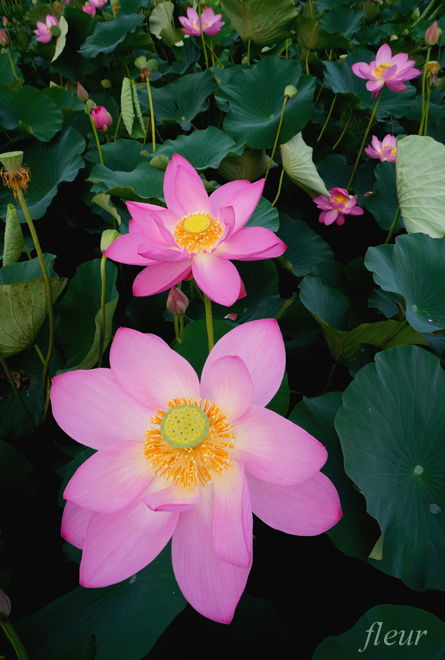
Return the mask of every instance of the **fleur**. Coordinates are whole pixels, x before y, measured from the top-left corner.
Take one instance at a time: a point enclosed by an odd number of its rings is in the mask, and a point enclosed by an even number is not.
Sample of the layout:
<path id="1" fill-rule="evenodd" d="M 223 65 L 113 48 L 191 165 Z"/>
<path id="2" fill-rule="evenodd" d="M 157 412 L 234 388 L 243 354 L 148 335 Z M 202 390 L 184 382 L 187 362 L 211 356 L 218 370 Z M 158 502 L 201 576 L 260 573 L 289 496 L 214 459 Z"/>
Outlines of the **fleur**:
<path id="1" fill-rule="evenodd" d="M 358 62 L 352 65 L 352 70 L 357 76 L 363 79 L 367 79 L 366 88 L 372 92 L 372 98 L 374 99 L 385 84 L 391 90 L 397 92 L 405 90 L 407 86 L 403 82 L 414 78 L 421 74 L 420 70 L 413 68 L 415 60 L 408 60 L 407 53 L 400 53 L 392 57 L 391 48 L 385 43 L 378 51 L 376 55 L 376 60 L 368 64 L 364 62 Z"/>
<path id="2" fill-rule="evenodd" d="M 48 43 L 52 39 L 53 35 L 51 31 L 51 26 L 59 26 L 58 20 L 54 17 L 47 14 L 45 23 L 38 20 L 36 24 L 37 28 L 34 32 L 37 36 L 36 41 L 43 43 Z"/>
<path id="3" fill-rule="evenodd" d="M 88 3 L 82 6 L 82 10 L 86 13 L 87 13 L 93 18 L 95 18 L 96 14 L 96 9 L 92 4 Z"/>
<path id="4" fill-rule="evenodd" d="M 147 266 L 135 279 L 133 287 L 134 296 L 153 295 L 171 288 L 184 279 L 194 277 L 199 287 L 211 300 L 229 307 L 243 294 L 241 278 L 231 259 L 246 261 L 265 259 L 281 256 L 287 247 L 271 230 L 259 227 L 244 227 L 259 201 L 264 185 L 264 179 L 253 183 L 246 181 L 235 181 L 222 185 L 209 197 L 197 172 L 182 156 L 175 153 L 166 170 L 164 181 L 164 195 L 168 209 L 150 204 L 135 202 L 126 203 L 133 220 L 129 224 L 130 233 L 118 238 L 106 252 L 106 256 L 118 262 Z"/>
<path id="5" fill-rule="evenodd" d="M 90 0 L 90 4 L 96 9 L 101 8 L 109 1 L 107 0 Z"/>
<path id="6" fill-rule="evenodd" d="M 396 138 L 389 133 L 380 143 L 376 135 L 372 136 L 371 145 L 365 148 L 365 152 L 372 158 L 378 159 L 382 162 L 387 161 L 395 162 L 396 158 Z"/>
<path id="7" fill-rule="evenodd" d="M 77 83 L 77 94 L 79 101 L 85 103 L 89 100 L 89 95 L 85 88 L 78 82 Z"/>
<path id="8" fill-rule="evenodd" d="M 425 44 L 430 47 L 436 45 L 439 39 L 440 35 L 440 30 L 437 21 L 434 21 L 432 25 L 428 28 L 425 34 Z"/>
<path id="9" fill-rule="evenodd" d="M 9 615 L 11 611 L 11 603 L 9 598 L 6 594 L 1 588 L 0 591 L 0 620 L 3 614 L 4 617 L 9 617 Z"/>
<path id="10" fill-rule="evenodd" d="M 9 39 L 7 34 L 1 29 L 0 30 L 0 44 L 2 47 L 6 47 L 9 43 Z"/>
<path id="11" fill-rule="evenodd" d="M 216 35 L 225 23 L 221 20 L 222 14 L 215 15 L 213 10 L 210 6 L 201 13 L 201 23 L 203 32 L 210 36 Z M 179 17 L 179 21 L 185 27 L 181 28 L 184 33 L 191 36 L 200 36 L 201 33 L 199 15 L 193 8 L 189 7 L 187 9 L 187 14 L 188 18 L 183 17 Z"/>
<path id="12" fill-rule="evenodd" d="M 285 367 L 285 345 L 275 319 L 248 322 L 230 331 L 213 348 L 203 368 L 201 383 L 191 365 L 157 336 L 125 328 L 117 330 L 110 352 L 110 369 L 78 370 L 54 377 L 51 398 L 55 419 L 64 431 L 79 442 L 98 451 L 77 470 L 64 491 L 66 503 L 62 524 L 62 537 L 83 551 L 79 582 L 86 587 L 104 587 L 129 578 L 149 564 L 172 538 L 172 563 L 178 585 L 188 602 L 205 617 L 228 624 L 244 589 L 252 563 L 252 512 L 273 528 L 299 536 L 318 535 L 333 526 L 342 517 L 338 495 L 331 481 L 319 471 L 328 457 L 325 449 L 316 439 L 290 421 L 265 408 L 281 384 Z"/>
<path id="13" fill-rule="evenodd" d="M 174 287 L 170 290 L 166 305 L 168 311 L 174 314 L 180 315 L 184 315 L 189 303 L 187 296 L 179 289 L 176 287 Z"/>
<path id="14" fill-rule="evenodd" d="M 97 106 L 91 110 L 91 116 L 96 130 L 106 132 L 113 122 L 113 119 L 110 113 L 102 106 Z"/>
<path id="15" fill-rule="evenodd" d="M 349 195 L 347 189 L 336 188 L 330 189 L 330 198 L 328 199 L 322 195 L 316 197 L 312 200 L 317 204 L 317 208 L 322 209 L 322 212 L 319 217 L 319 222 L 329 225 L 335 222 L 339 225 L 343 225 L 345 221 L 344 215 L 362 215 L 364 212 L 362 208 L 356 206 L 357 202 L 356 196 Z"/>

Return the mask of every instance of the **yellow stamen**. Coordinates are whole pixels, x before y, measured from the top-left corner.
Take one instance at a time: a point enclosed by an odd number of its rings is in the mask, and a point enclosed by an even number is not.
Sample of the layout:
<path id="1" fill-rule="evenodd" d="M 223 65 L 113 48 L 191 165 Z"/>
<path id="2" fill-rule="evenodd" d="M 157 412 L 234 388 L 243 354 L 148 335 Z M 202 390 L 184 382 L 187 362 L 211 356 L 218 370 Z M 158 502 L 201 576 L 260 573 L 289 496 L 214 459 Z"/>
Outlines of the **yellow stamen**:
<path id="1" fill-rule="evenodd" d="M 216 405 L 207 400 L 178 398 L 167 403 L 168 411 L 156 410 L 156 415 L 150 418 L 150 423 L 154 426 L 146 431 L 144 445 L 144 454 L 157 476 L 162 477 L 169 483 L 187 488 L 196 487 L 199 483 L 204 486 L 211 481 L 213 473 L 221 474 L 230 467 L 232 460 L 230 450 L 236 448 L 232 441 L 236 438 L 232 431 L 233 427 L 226 422 L 227 416 Z M 197 438 L 200 444 L 193 444 Z M 206 420 L 208 420 L 208 430 L 206 430 Z M 180 436 L 181 429 L 185 435 Z"/>
<path id="2" fill-rule="evenodd" d="M 346 203 L 350 200 L 347 197 L 343 196 L 336 196 L 333 201 L 337 202 L 338 203 Z"/>
<path id="3" fill-rule="evenodd" d="M 374 70 L 374 76 L 377 78 L 381 78 L 381 77 L 386 69 L 392 67 L 390 66 L 394 66 L 390 63 L 387 62 L 383 63 Z"/>
<path id="4" fill-rule="evenodd" d="M 176 227 L 173 234 L 177 244 L 181 249 L 184 248 L 190 253 L 200 253 L 204 251 L 209 251 L 216 247 L 222 236 L 224 230 L 219 221 L 210 214 L 203 212 L 191 213 L 178 220 Z"/>
<path id="5" fill-rule="evenodd" d="M 427 67 L 428 73 L 428 77 L 430 77 L 432 73 L 433 74 L 437 74 L 440 70 L 440 66 L 438 61 L 431 61 L 426 65 Z"/>

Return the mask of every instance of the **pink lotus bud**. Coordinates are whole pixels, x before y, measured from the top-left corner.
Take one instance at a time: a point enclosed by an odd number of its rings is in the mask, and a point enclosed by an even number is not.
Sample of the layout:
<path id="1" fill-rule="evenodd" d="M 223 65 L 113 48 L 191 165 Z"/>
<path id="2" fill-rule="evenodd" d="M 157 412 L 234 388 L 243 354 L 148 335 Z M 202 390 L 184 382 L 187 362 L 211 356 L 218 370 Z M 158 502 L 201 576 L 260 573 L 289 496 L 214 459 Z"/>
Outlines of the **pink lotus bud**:
<path id="1" fill-rule="evenodd" d="M 177 287 L 173 287 L 170 291 L 168 297 L 166 306 L 168 311 L 174 314 L 184 315 L 189 303 L 189 301 L 185 294 L 179 289 Z"/>
<path id="2" fill-rule="evenodd" d="M 89 97 L 88 93 L 82 85 L 78 82 L 77 83 L 77 95 L 80 101 L 84 103 L 86 103 L 87 100 L 88 102 Z"/>
<path id="3" fill-rule="evenodd" d="M 231 321 L 235 322 L 237 319 L 238 314 L 236 313 L 233 313 L 226 315 L 224 318 Z"/>
<path id="4" fill-rule="evenodd" d="M 1 29 L 0 30 L 0 44 L 2 47 L 6 47 L 8 45 L 9 41 L 9 39 L 6 33 Z"/>
<path id="5" fill-rule="evenodd" d="M 437 21 L 434 22 L 428 29 L 425 34 L 425 44 L 430 47 L 436 45 L 439 39 L 440 33 L 439 27 Z"/>
<path id="6" fill-rule="evenodd" d="M 3 26 L 6 27 L 10 24 L 9 23 L 8 19 L 5 14 L 2 19 L 3 21 Z"/>
<path id="7" fill-rule="evenodd" d="M 96 130 L 101 131 L 108 132 L 108 127 L 112 125 L 113 121 L 111 114 L 102 106 L 98 106 L 91 111 L 91 116 Z"/>
<path id="8" fill-rule="evenodd" d="M 92 5 L 88 3 L 82 6 L 82 10 L 86 13 L 87 13 L 93 18 L 95 18 L 96 14 L 96 8 Z"/>
<path id="9" fill-rule="evenodd" d="M 10 600 L 3 590 L 0 589 L 0 615 L 9 616 L 9 615 L 11 611 L 11 604 Z"/>

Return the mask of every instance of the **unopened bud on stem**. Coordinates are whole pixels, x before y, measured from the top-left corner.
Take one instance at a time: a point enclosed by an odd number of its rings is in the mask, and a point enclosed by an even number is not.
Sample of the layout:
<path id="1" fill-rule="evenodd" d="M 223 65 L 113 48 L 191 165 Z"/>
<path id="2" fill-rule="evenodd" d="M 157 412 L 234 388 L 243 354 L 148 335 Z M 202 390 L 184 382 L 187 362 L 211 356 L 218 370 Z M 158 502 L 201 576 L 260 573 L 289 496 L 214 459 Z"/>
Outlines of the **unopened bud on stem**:
<path id="1" fill-rule="evenodd" d="M 174 287 L 170 290 L 166 306 L 168 311 L 174 314 L 184 315 L 189 303 L 188 299 L 182 291 L 176 287 Z"/>

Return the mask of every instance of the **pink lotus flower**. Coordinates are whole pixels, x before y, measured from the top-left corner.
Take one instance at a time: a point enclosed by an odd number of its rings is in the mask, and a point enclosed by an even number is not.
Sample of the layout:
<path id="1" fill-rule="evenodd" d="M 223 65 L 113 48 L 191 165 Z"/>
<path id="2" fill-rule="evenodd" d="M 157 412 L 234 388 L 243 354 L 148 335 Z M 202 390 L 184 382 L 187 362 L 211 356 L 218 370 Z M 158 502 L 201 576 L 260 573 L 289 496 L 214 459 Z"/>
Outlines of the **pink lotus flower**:
<path id="1" fill-rule="evenodd" d="M 109 1 L 107 0 L 90 0 L 90 4 L 97 9 L 100 8 L 101 8 Z"/>
<path id="2" fill-rule="evenodd" d="M 325 448 L 304 430 L 265 407 L 281 385 L 285 367 L 285 346 L 275 319 L 253 321 L 233 329 L 216 344 L 205 363 L 200 382 L 192 366 L 157 336 L 125 328 L 118 329 L 110 353 L 110 369 L 68 372 L 54 379 L 51 394 L 54 417 L 63 430 L 80 443 L 99 450 L 78 469 L 63 492 L 66 503 L 62 524 L 62 537 L 83 551 L 79 582 L 86 587 L 103 587 L 125 580 L 148 565 L 172 538 L 172 562 L 177 582 L 186 599 L 198 612 L 215 621 L 229 623 L 243 591 L 252 565 L 252 511 L 267 524 L 286 533 L 305 536 L 317 535 L 332 527 L 341 517 L 339 498 L 331 481 L 319 471 L 328 457 Z"/>
<path id="3" fill-rule="evenodd" d="M 216 35 L 225 23 L 220 21 L 222 14 L 215 15 L 213 10 L 210 6 L 201 13 L 201 23 L 203 32 L 210 36 Z M 187 14 L 188 18 L 183 17 L 179 17 L 179 21 L 185 27 L 181 28 L 184 33 L 191 36 L 200 36 L 201 34 L 199 15 L 193 8 L 189 7 L 187 9 Z"/>
<path id="4" fill-rule="evenodd" d="M 322 195 L 316 197 L 312 200 L 318 205 L 316 207 L 323 210 L 319 217 L 319 222 L 329 225 L 335 222 L 339 225 L 343 225 L 345 221 L 344 215 L 362 215 L 364 212 L 362 208 L 356 206 L 357 202 L 356 197 L 349 194 L 346 189 L 336 188 L 330 189 L 330 198 L 328 199 Z"/>
<path id="5" fill-rule="evenodd" d="M 364 62 L 358 62 L 352 65 L 353 72 L 359 77 L 363 79 L 367 79 L 366 88 L 372 92 L 372 100 L 376 97 L 378 93 L 385 85 L 393 91 L 397 92 L 405 90 L 407 86 L 403 82 L 414 78 L 421 74 L 420 70 L 413 68 L 415 61 L 408 60 L 408 55 L 405 53 L 400 53 L 392 57 L 391 48 L 385 43 L 378 51 L 376 55 L 376 60 L 368 64 Z"/>
<path id="6" fill-rule="evenodd" d="M 372 136 L 371 145 L 365 148 L 365 152 L 372 158 L 378 159 L 382 162 L 387 161 L 395 162 L 396 158 L 396 138 L 389 133 L 380 143 L 376 135 Z"/>
<path id="7" fill-rule="evenodd" d="M 96 130 L 106 132 L 113 122 L 113 119 L 110 113 L 102 106 L 98 106 L 91 110 L 91 116 Z"/>
<path id="8" fill-rule="evenodd" d="M 9 43 L 9 39 L 7 34 L 1 29 L 0 30 L 0 44 L 2 47 L 6 47 Z"/>
<path id="9" fill-rule="evenodd" d="M 119 238 L 106 250 L 105 255 L 117 262 L 147 266 L 134 280 L 133 291 L 135 296 L 149 296 L 166 290 L 192 275 L 201 289 L 211 300 L 229 307 L 243 294 L 241 278 L 231 259 L 247 261 L 272 258 L 283 254 L 287 246 L 271 231 L 260 227 L 244 227 L 259 201 L 264 185 L 264 179 L 253 183 L 246 181 L 235 181 L 222 185 L 209 198 L 197 171 L 181 156 L 175 153 L 166 170 L 164 182 L 164 194 L 168 209 L 156 205 L 134 202 L 126 202 L 132 218 L 130 225 L 130 233 Z"/>
<path id="10" fill-rule="evenodd" d="M 39 21 L 36 22 L 37 29 L 33 32 L 39 36 L 35 40 L 42 43 L 47 43 L 51 40 L 53 36 L 51 32 L 51 27 L 55 25 L 55 26 L 59 26 L 58 20 L 54 17 L 50 15 L 46 15 L 46 23 Z"/>
<path id="11" fill-rule="evenodd" d="M 91 4 L 88 3 L 82 6 L 82 10 L 86 13 L 87 13 L 93 18 L 95 18 L 96 14 L 96 8 Z"/>

